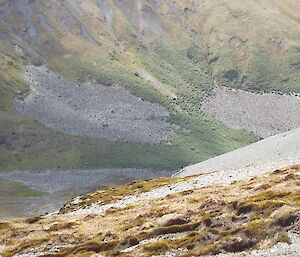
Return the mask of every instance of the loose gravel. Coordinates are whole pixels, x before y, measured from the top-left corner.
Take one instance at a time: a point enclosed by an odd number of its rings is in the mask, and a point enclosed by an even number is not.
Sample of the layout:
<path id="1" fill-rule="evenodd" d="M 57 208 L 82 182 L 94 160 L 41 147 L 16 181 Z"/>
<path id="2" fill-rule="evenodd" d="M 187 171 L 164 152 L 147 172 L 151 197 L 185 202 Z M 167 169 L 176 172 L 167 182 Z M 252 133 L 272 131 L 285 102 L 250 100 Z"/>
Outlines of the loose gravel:
<path id="1" fill-rule="evenodd" d="M 229 184 L 235 181 L 247 179 L 257 176 L 260 176 L 267 172 L 295 164 L 300 164 L 300 128 L 292 131 L 266 139 L 239 150 L 234 151 L 193 166 L 186 168 L 175 175 L 182 177 L 190 175 L 202 174 L 196 177 L 193 177 L 185 181 L 155 189 L 151 191 L 135 196 L 130 196 L 111 204 L 105 205 L 101 205 L 101 203 L 96 203 L 84 209 L 74 211 L 64 215 L 84 215 L 94 213 L 98 214 L 107 210 L 112 207 L 117 208 L 123 208 L 138 201 L 161 198 L 167 195 L 203 187 L 210 185 L 223 184 Z M 219 255 L 220 257 L 231 256 L 247 256 L 252 257 L 275 256 L 279 257 L 284 256 L 299 257 L 300 250 L 299 246 L 300 239 L 299 235 L 290 233 L 291 245 L 282 243 L 277 244 L 270 249 L 253 251 L 253 252 L 225 255 Z M 164 256 L 177 256 L 170 253 Z"/>
<path id="2" fill-rule="evenodd" d="M 221 171 L 227 174 L 235 173 L 235 170 L 239 170 L 241 178 L 249 171 L 255 176 L 261 172 L 268 171 L 296 164 L 300 164 L 300 128 L 291 131 L 270 137 L 250 145 L 225 154 L 218 156 L 206 161 L 185 167 L 179 172 L 175 176 L 183 177 L 198 174 L 214 171 Z M 226 175 L 225 180 L 226 182 Z"/>
<path id="3" fill-rule="evenodd" d="M 300 128 L 292 131 L 280 134 L 263 140 L 245 147 L 222 155 L 201 163 L 189 166 L 174 175 L 174 176 L 183 177 L 202 174 L 200 176 L 194 177 L 182 182 L 177 183 L 167 186 L 158 188 L 148 192 L 135 196 L 130 196 L 111 204 L 105 205 L 94 204 L 87 208 L 68 213 L 68 215 L 78 215 L 103 212 L 112 207 L 122 208 L 141 200 L 154 199 L 164 197 L 170 194 L 216 184 L 229 184 L 235 181 L 247 179 L 251 177 L 262 175 L 267 172 L 286 167 L 291 165 L 300 164 Z"/>
<path id="4" fill-rule="evenodd" d="M 123 180 L 125 184 L 128 181 L 145 179 L 170 176 L 172 172 L 170 171 L 153 171 L 142 169 L 104 169 L 100 170 L 72 170 L 50 171 L 39 172 L 21 171 L 16 171 L 1 173 L 0 176 L 4 179 L 24 183 L 28 186 L 33 189 L 49 192 L 51 193 L 70 189 L 76 187 L 82 187 L 93 184 L 99 185 L 100 184 L 120 184 Z"/>
<path id="5" fill-rule="evenodd" d="M 92 204 L 92 205 L 84 209 L 80 209 L 66 214 L 67 215 L 84 215 L 103 212 L 111 208 L 123 208 L 136 202 L 139 201 L 162 198 L 170 194 L 186 191 L 211 185 L 224 184 L 222 185 L 229 184 L 235 181 L 247 179 L 251 177 L 258 176 L 273 170 L 277 169 L 279 166 L 274 163 L 270 165 L 261 166 L 257 167 L 250 167 L 239 169 L 232 170 L 231 172 L 226 171 L 217 171 L 200 175 L 200 176 L 191 178 L 185 181 L 162 187 L 153 190 L 149 192 L 138 194 L 140 195 L 126 197 L 123 199 L 114 203 L 109 204 L 105 205 L 101 205 L 101 202 Z M 288 166 L 285 162 L 281 168 Z M 75 197 L 74 204 L 77 200 Z M 300 164 L 300 158 L 299 161 Z"/>
<path id="6" fill-rule="evenodd" d="M 113 140 L 129 141 L 151 143 L 158 143 L 175 134 L 174 130 L 179 127 L 165 121 L 169 115 L 168 111 L 157 104 L 148 102 L 138 97 L 131 94 L 122 87 L 118 85 L 105 86 L 100 84 L 87 82 L 82 84 L 67 80 L 57 75 L 43 66 L 39 67 L 29 66 L 26 68 L 25 77 L 30 85 L 30 91 L 28 95 L 18 97 L 15 102 L 15 110 L 33 118 L 48 126 L 66 133 L 78 135 L 97 137 Z"/>
<path id="7" fill-rule="evenodd" d="M 300 107 L 300 97 L 295 95 L 289 95 L 269 93 L 265 94 L 257 94 L 239 90 L 230 89 L 223 87 L 218 87 L 214 89 L 214 95 L 208 98 L 206 102 L 203 105 L 203 110 L 207 113 L 213 116 L 230 127 L 237 129 L 244 129 L 252 132 L 264 138 L 300 127 L 300 115 L 299 111 Z"/>

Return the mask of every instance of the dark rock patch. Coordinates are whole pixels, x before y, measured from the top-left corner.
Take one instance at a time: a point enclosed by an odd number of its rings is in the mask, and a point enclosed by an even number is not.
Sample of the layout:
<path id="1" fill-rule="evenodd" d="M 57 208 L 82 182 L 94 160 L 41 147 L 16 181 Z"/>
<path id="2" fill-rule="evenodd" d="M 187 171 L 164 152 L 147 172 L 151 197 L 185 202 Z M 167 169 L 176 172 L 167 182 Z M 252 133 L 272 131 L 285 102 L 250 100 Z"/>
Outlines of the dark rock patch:
<path id="1" fill-rule="evenodd" d="M 224 77 L 230 81 L 232 81 L 238 78 L 239 76 L 239 75 L 238 71 L 234 70 L 228 70 L 230 71 L 226 71 L 224 74 Z"/>

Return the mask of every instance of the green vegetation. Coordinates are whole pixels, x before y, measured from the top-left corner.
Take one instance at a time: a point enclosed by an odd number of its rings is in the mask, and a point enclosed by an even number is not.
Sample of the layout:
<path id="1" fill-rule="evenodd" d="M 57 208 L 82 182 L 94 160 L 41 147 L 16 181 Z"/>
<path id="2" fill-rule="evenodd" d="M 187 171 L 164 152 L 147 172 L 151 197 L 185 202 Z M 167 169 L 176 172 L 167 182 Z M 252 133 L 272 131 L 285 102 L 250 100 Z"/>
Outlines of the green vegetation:
<path id="1" fill-rule="evenodd" d="M 297 47 L 292 48 L 291 54 L 287 57 L 282 58 L 280 62 L 272 57 L 271 53 L 267 51 L 264 47 L 259 45 L 255 45 L 252 50 L 253 57 L 250 61 L 248 72 L 248 76 L 245 80 L 246 84 L 246 88 L 253 91 L 260 91 L 267 92 L 278 91 L 286 93 L 293 92 L 300 93 L 299 82 L 300 76 L 298 71 L 300 67 L 296 66 L 300 59 L 300 52 L 296 51 Z"/>
<path id="2" fill-rule="evenodd" d="M 90 169 L 103 168 L 145 168 L 155 170 L 175 170 L 189 164 L 198 162 L 256 141 L 256 137 L 244 131 L 238 131 L 227 128 L 212 118 L 205 115 L 199 110 L 203 97 L 211 92 L 212 84 L 209 74 L 209 67 L 201 61 L 204 57 L 201 49 L 195 45 L 183 50 L 173 50 L 166 44 L 151 50 L 138 50 L 137 57 L 145 62 L 145 66 L 162 82 L 167 84 L 175 89 L 179 99 L 173 101 L 164 97 L 152 87 L 150 83 L 138 77 L 133 69 L 120 64 L 117 54 L 111 59 L 107 58 L 100 63 L 100 59 L 109 54 L 100 47 L 92 58 L 74 56 L 66 55 L 53 59 L 49 59 L 50 67 L 64 76 L 74 80 L 92 80 L 104 83 L 115 83 L 123 85 L 131 92 L 147 100 L 157 102 L 166 107 L 170 112 L 169 120 L 180 126 L 177 135 L 164 142 L 155 145 L 136 143 L 111 141 L 86 137 L 67 135 L 47 127 L 31 119 L 12 112 L 11 102 L 18 90 L 28 90 L 22 80 L 17 84 L 12 83 L 2 89 L 1 102 L 8 102 L 1 113 L 0 129 L 1 133 L 0 160 L 0 171 L 19 170 L 31 169 L 36 170 L 49 168 L 56 169 L 69 169 L 86 168 Z M 21 66 L 14 71 L 8 64 L 6 69 L 21 76 Z M 93 61 L 99 64 L 93 67 Z"/>
<path id="3" fill-rule="evenodd" d="M 159 103 L 170 111 L 169 121 L 179 125 L 180 129 L 168 141 L 155 145 L 125 142 L 112 142 L 107 140 L 67 135 L 44 126 L 38 122 L 13 112 L 12 101 L 20 92 L 26 92 L 28 87 L 22 78 L 22 67 L 31 62 L 38 65 L 42 62 L 23 42 L 12 42 L 23 48 L 23 53 L 1 42 L 0 65 L 0 171 L 23 170 L 98 168 L 145 168 L 155 170 L 176 170 L 188 164 L 196 163 L 231 150 L 244 146 L 257 140 L 256 136 L 247 132 L 230 129 L 211 117 L 204 114 L 200 109 L 203 100 L 210 95 L 215 84 L 229 86 L 254 91 L 265 91 L 300 92 L 299 84 L 300 78 L 299 67 L 300 53 L 298 29 L 292 25 L 298 14 L 285 4 L 275 3 L 283 12 L 270 17 L 261 7 L 249 2 L 232 2 L 214 1 L 206 6 L 204 12 L 186 1 L 175 2 L 174 9 L 192 11 L 198 18 L 179 22 L 181 18 L 172 16 L 172 7 L 156 8 L 150 6 L 160 19 L 162 29 L 169 32 L 164 36 L 153 36 L 153 41 L 147 43 L 134 21 L 128 18 L 125 11 L 110 2 L 116 14 L 112 21 L 112 28 L 108 28 L 101 20 L 104 14 L 97 9 L 94 3 L 90 3 L 91 19 L 84 19 L 80 14 L 72 13 L 81 29 L 72 24 L 63 31 L 61 25 L 54 20 L 50 8 L 44 9 L 37 2 L 33 2 L 33 24 L 41 36 L 34 43 L 38 53 L 42 53 L 49 67 L 55 72 L 73 81 L 94 81 L 108 85 L 113 84 L 120 84 L 132 93 L 146 100 Z M 158 90 L 148 81 L 140 77 L 138 68 L 145 70 L 177 96 L 173 99 L 166 96 Z M 43 12 L 53 30 L 49 31 L 42 30 L 35 12 Z M 21 17 L 8 21 L 17 30 L 23 26 Z M 192 41 L 187 31 L 193 31 L 201 36 L 198 41 Z M 65 17 L 57 3 L 50 1 L 57 11 L 57 15 Z M 261 21 L 269 17 L 269 23 L 261 26 L 256 25 Z M 240 22 L 243 18 L 249 20 L 250 26 Z M 4 24 L 0 24 L 2 31 L 10 30 Z M 150 29 L 153 21 L 144 20 Z M 93 44 L 86 36 L 87 32 L 94 40 Z M 166 18 L 162 13 L 170 13 L 170 17 Z M 132 14 L 140 17 L 136 9 Z M 282 30 L 277 21 L 282 21 Z M 183 29 L 182 23 L 188 28 Z M 292 29 L 286 31 L 287 26 Z"/>
<path id="4" fill-rule="evenodd" d="M 46 194 L 46 192 L 44 192 L 36 190 L 31 189 L 24 184 L 23 183 L 7 181 L 2 179 L 0 179 L 0 196 L 3 197 L 19 197 L 17 196 L 28 197 L 41 196 Z"/>
<path id="5" fill-rule="evenodd" d="M 11 128 L 4 131 L 7 142 L 2 149 L 0 166 L 2 171 L 31 169 L 36 170 L 49 168 L 58 169 L 65 169 L 88 168 L 92 169 L 101 168 L 146 168 L 156 170 L 162 169 L 167 170 L 177 169 L 190 163 L 194 163 L 224 152 L 229 151 L 245 144 L 253 142 L 253 136 L 242 132 L 235 133 L 229 129 L 218 126 L 213 131 L 206 120 L 198 123 L 193 123 L 183 117 L 178 116 L 182 122 L 186 121 L 196 129 L 189 134 L 183 130 L 182 137 L 175 137 L 170 139 L 171 144 L 163 143 L 156 145 L 133 143 L 111 142 L 107 140 L 72 136 L 62 134 L 26 118 L 21 123 L 4 123 Z M 232 137 L 226 138 L 222 137 L 226 132 Z M 240 135 L 246 135 L 246 140 L 242 141 Z M 202 129 L 196 125 L 203 125 Z M 210 136 L 205 134 L 211 132 Z M 22 125 L 21 130 L 18 125 Z M 219 143 L 223 144 L 221 147 Z"/>

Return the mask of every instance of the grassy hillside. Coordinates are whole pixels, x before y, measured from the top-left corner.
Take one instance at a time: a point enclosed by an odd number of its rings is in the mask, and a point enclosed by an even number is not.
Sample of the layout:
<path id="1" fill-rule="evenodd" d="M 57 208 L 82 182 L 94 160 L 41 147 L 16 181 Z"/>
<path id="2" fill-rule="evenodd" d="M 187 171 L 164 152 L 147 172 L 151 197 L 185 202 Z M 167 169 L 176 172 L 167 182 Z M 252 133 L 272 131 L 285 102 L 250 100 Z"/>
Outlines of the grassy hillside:
<path id="1" fill-rule="evenodd" d="M 299 165 L 278 170 L 245 180 L 236 180 L 229 184 L 225 179 L 224 184 L 211 184 L 204 187 L 199 176 L 180 178 L 165 178 L 137 181 L 127 184 L 77 197 L 67 202 L 58 213 L 19 219 L 0 223 L 0 239 L 3 243 L 0 253 L 5 257 L 24 254 L 54 257 L 63 256 L 90 256 L 94 254 L 100 254 L 104 256 L 120 256 L 124 257 L 139 256 L 175 255 L 180 256 L 209 256 L 223 253 L 232 256 L 245 255 L 254 250 L 261 256 L 270 256 L 276 254 L 280 256 L 296 256 L 299 249 Z"/>
<path id="2" fill-rule="evenodd" d="M 188 164 L 195 163 L 253 142 L 257 140 L 256 136 L 247 132 L 232 130 L 200 111 L 201 102 L 206 96 L 211 94 L 215 84 L 242 88 L 257 91 L 267 91 L 300 92 L 299 62 L 300 58 L 300 28 L 298 11 L 300 7 L 296 1 L 265 1 L 261 4 L 250 1 L 188 1 L 145 1 L 93 0 L 80 2 L 75 0 L 62 3 L 55 1 L 14 1 L 1 1 L 0 44 L 0 84 L 0 170 L 59 168 L 92 168 L 129 167 L 159 169 L 176 169 Z M 22 77 L 22 66 L 32 63 L 38 65 L 45 63 L 55 72 L 73 81 L 94 81 L 105 84 L 120 84 L 132 93 L 146 100 L 159 103 L 170 111 L 169 121 L 181 126 L 176 135 L 165 142 L 156 145 L 114 141 L 67 135 L 44 126 L 38 122 L 14 112 L 12 102 L 17 95 L 29 89 Z"/>

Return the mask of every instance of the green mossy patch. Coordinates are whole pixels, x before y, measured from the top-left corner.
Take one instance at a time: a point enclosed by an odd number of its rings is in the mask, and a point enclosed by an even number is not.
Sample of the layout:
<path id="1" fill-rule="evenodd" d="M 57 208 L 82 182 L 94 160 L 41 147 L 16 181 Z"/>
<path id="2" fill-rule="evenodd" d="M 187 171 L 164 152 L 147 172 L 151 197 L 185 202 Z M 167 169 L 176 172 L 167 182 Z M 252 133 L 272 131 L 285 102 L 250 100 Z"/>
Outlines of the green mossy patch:
<path id="1" fill-rule="evenodd" d="M 45 195 L 47 194 L 46 192 L 35 190 L 30 188 L 24 184 L 19 182 L 14 182 L 1 179 L 0 180 L 0 195 L 3 197 L 28 197 L 33 197 Z"/>
<path id="2" fill-rule="evenodd" d="M 4 257 L 11 257 L 15 255 L 16 253 L 21 252 L 27 249 L 31 249 L 40 247 L 43 244 L 49 241 L 49 239 L 45 238 L 44 239 L 40 239 L 32 240 L 28 242 L 21 243 L 20 245 L 11 251 L 6 252 L 1 255 Z"/>

